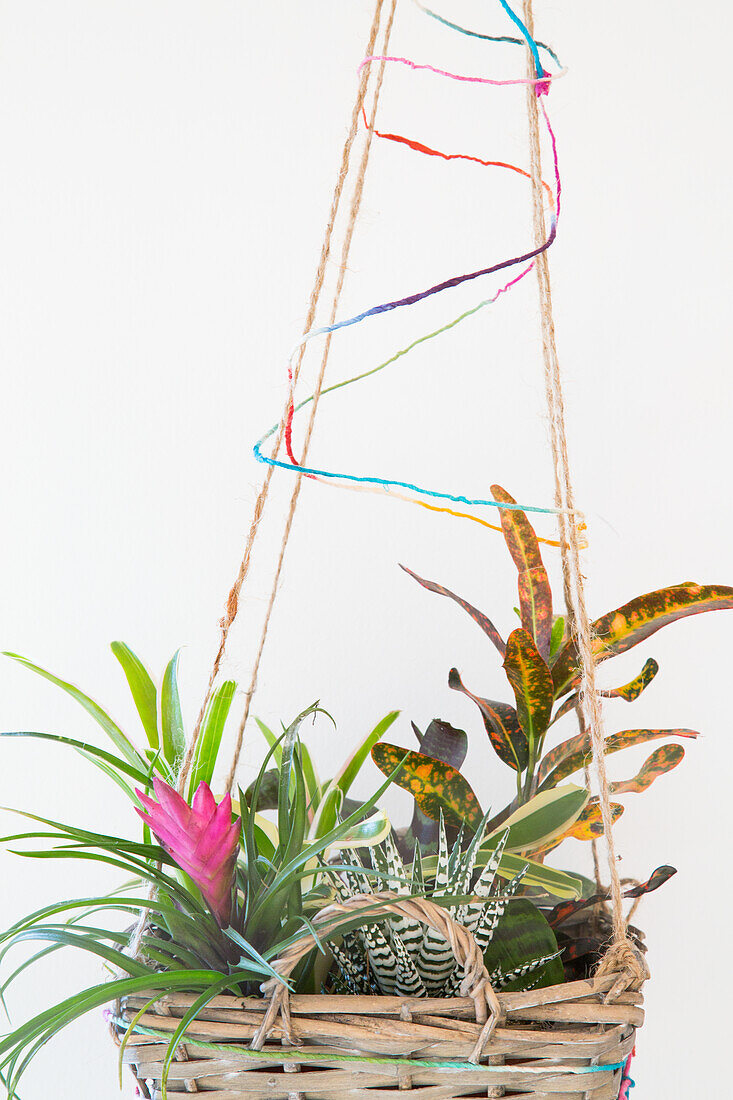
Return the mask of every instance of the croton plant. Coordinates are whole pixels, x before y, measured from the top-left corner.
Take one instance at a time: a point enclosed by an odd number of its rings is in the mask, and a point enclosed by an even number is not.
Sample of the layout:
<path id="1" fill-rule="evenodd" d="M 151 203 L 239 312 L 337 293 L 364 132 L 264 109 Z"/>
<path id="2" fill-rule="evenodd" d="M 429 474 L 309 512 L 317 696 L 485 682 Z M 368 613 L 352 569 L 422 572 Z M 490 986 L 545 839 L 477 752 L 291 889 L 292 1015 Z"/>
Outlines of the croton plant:
<path id="1" fill-rule="evenodd" d="M 132 837 L 103 833 L 24 812 L 29 828 L 2 838 L 20 854 L 37 859 L 99 861 L 120 873 L 120 887 L 98 896 L 58 899 L 20 919 L 0 936 L 0 997 L 11 1014 L 10 987 L 32 964 L 67 946 L 95 955 L 108 972 L 105 979 L 11 1027 L 0 1039 L 0 1079 L 12 1100 L 28 1063 L 60 1029 L 86 1012 L 143 993 L 150 997 L 138 1016 L 173 991 L 193 994 L 190 1008 L 170 1037 L 166 1070 L 187 1028 L 213 997 L 223 992 L 253 996 L 265 980 L 278 977 L 272 963 L 298 938 L 313 929 L 314 914 L 335 898 L 390 891 L 434 900 L 474 932 L 495 985 L 510 990 L 552 984 L 590 971 L 608 933 L 603 891 L 583 876 L 546 863 L 547 854 L 567 837 L 592 838 L 602 832 L 599 809 L 582 776 L 592 750 L 585 730 L 548 748 L 554 724 L 577 708 L 579 680 L 577 649 L 563 617 L 556 614 L 536 534 L 509 494 L 495 486 L 505 540 L 518 570 L 519 626 L 504 640 L 488 617 L 446 588 L 410 573 L 423 587 L 457 602 L 483 630 L 499 656 L 509 687 L 506 702 L 474 694 L 453 667 L 447 684 L 477 705 L 492 749 L 516 779 L 516 796 L 499 813 L 485 812 L 463 772 L 469 735 L 438 718 L 423 732 L 414 726 L 419 752 L 383 739 L 399 716 L 393 711 L 367 733 L 330 779 L 322 779 L 301 734 L 305 720 L 326 715 L 315 703 L 278 734 L 259 721 L 265 743 L 258 775 L 248 789 L 216 793 L 217 760 L 237 685 L 227 680 L 212 694 L 186 781 L 180 779 L 186 736 L 177 682 L 178 655 L 171 659 L 158 686 L 132 649 L 117 641 L 111 646 L 128 682 L 139 719 L 139 735 L 129 735 L 92 697 L 23 658 L 11 656 L 73 697 L 99 725 L 109 745 L 36 731 L 7 732 L 4 738 L 29 738 L 67 746 L 97 767 L 129 799 Z M 366 913 L 345 915 L 288 980 L 299 991 L 454 996 L 459 986 L 450 950 L 433 930 L 380 913 L 377 902 Z M 675 620 L 699 612 L 733 607 L 733 588 L 685 583 L 639 597 L 594 623 L 594 647 L 598 662 L 624 652 Z M 641 791 L 683 759 L 681 740 L 697 736 L 688 729 L 627 729 L 606 737 L 606 753 L 661 739 L 635 778 L 611 786 L 616 795 Z M 410 792 L 416 802 L 408 829 L 391 822 L 379 801 L 393 782 Z M 352 798 L 354 780 L 371 757 L 386 778 L 366 801 Z M 659 671 L 651 658 L 631 682 L 602 694 L 632 702 Z M 666 865 L 626 892 L 632 898 L 656 889 L 675 871 Z M 38 946 L 17 960 L 16 949 L 30 942 Z M 585 916 L 593 906 L 592 936 Z"/>

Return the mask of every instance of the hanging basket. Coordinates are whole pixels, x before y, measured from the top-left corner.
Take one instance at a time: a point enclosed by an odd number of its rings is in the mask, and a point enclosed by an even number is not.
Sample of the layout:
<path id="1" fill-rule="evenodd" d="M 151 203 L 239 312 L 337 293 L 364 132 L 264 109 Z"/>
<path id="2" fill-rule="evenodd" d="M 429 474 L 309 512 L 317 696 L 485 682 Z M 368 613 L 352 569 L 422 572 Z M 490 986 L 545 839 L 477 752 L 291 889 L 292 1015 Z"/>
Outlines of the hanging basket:
<path id="1" fill-rule="evenodd" d="M 189 1027 L 168 1072 L 168 1093 L 204 1092 L 214 1100 L 321 1100 L 391 1100 L 408 1092 L 425 1100 L 449 1100 L 460 1097 L 562 1097 L 566 1100 L 618 1100 L 623 1064 L 634 1048 L 636 1030 L 643 1023 L 642 994 L 637 988 L 614 992 L 620 978 L 628 986 L 628 976 L 613 973 L 527 992 L 494 994 L 473 936 L 436 905 L 423 899 L 384 899 L 382 910 L 416 917 L 445 936 L 465 974 L 460 998 L 425 998 L 390 996 L 287 996 L 282 985 L 266 988 L 264 998 L 216 997 Z M 168 1040 L 195 997 L 176 994 L 159 1003 L 156 1011 L 141 1015 L 127 1039 L 122 1060 L 132 1068 L 144 1097 L 159 1100 Z M 143 996 L 125 1001 L 114 1024 L 118 1042 L 149 998 Z M 308 934 L 275 967 L 285 977 L 315 943 Z M 339 905 L 322 911 L 320 925 L 345 907 Z M 375 902 L 363 896 L 357 900 L 362 908 Z"/>

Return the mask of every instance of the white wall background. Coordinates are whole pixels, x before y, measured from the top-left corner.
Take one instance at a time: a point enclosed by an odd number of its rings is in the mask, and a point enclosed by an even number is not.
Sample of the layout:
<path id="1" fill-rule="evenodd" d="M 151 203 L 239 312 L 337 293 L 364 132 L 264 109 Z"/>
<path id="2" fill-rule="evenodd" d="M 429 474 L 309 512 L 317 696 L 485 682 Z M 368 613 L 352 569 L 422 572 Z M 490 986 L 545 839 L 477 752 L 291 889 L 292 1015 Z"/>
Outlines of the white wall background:
<path id="1" fill-rule="evenodd" d="M 0 4 L 0 279 L 2 391 L 2 643 L 82 685 L 133 728 L 133 715 L 108 641 L 123 637 L 158 671 L 182 643 L 184 692 L 192 717 L 198 707 L 226 593 L 237 565 L 261 471 L 251 459 L 251 443 L 279 415 L 287 356 L 301 326 L 370 16 L 367 0 L 270 1 L 4 0 Z M 549 97 L 565 174 L 565 213 L 552 264 L 577 493 L 590 518 L 589 596 L 595 614 L 651 588 L 688 579 L 731 583 L 730 424 L 730 148 L 726 136 L 732 15 L 728 4 L 587 4 L 539 0 L 536 27 L 571 69 Z M 404 744 L 410 717 L 423 724 L 436 714 L 467 725 L 474 740 L 470 761 L 482 798 L 499 803 L 506 789 L 469 704 L 446 689 L 446 671 L 455 662 L 485 695 L 503 691 L 501 672 L 487 642 L 453 606 L 421 591 L 396 568 L 398 560 L 451 586 L 510 626 L 515 578 L 500 537 L 382 498 L 304 486 L 255 710 L 276 723 L 319 697 L 338 721 L 338 735 L 318 726 L 312 740 L 324 768 L 387 709 L 400 708 Z M 663 671 L 632 712 L 610 703 L 608 726 L 690 726 L 705 732 L 679 769 L 629 806 L 616 832 L 625 873 L 641 877 L 668 861 L 681 873 L 642 908 L 653 975 L 635 1072 L 640 1098 L 713 1095 L 725 1029 L 730 817 L 729 613 L 680 623 L 613 665 L 617 682 L 654 654 Z M 312 453 L 316 462 L 484 495 L 496 479 L 525 501 L 550 501 L 551 477 L 543 407 L 535 285 L 528 279 L 512 296 L 368 384 L 324 401 Z M 522 181 L 469 166 L 444 165 L 381 142 L 374 151 L 341 314 L 512 254 L 530 241 L 529 192 Z M 446 149 L 527 163 L 523 92 L 473 89 L 390 69 L 385 84 L 380 124 Z M 14 743 L 1 745 L 0 802 L 106 829 L 134 830 L 130 809 L 93 769 L 61 751 Z M 71 1028 L 35 1061 L 22 1095 L 67 1100 L 116 1097 L 115 1058 L 97 1016 Z M 445 30 L 400 0 L 393 52 L 459 72 L 508 76 L 523 71 L 522 51 L 472 42 Z M 484 283 L 336 339 L 330 377 L 366 368 L 485 295 Z M 87 864 L 56 866 L 0 856 L 3 924 L 51 898 L 92 893 L 110 880 Z M 95 736 L 91 722 L 52 687 L 4 660 L 1 727 Z M 229 662 L 232 675 L 246 677 L 289 482 L 281 476 Z M 87 958 L 58 957 L 20 982 L 8 1001 L 16 1021 L 98 977 Z M 435 1 L 440 11 L 477 29 L 501 34 L 509 26 L 495 3 Z"/>

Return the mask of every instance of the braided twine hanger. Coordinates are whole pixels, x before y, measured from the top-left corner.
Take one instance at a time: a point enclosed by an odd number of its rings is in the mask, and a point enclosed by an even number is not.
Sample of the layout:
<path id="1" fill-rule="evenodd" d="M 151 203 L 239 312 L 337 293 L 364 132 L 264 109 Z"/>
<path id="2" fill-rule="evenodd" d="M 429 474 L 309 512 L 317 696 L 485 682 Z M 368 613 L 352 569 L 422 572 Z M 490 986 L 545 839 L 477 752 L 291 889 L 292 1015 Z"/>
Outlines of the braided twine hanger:
<path id="1" fill-rule="evenodd" d="M 541 250 L 535 261 L 539 291 L 544 374 L 562 558 L 563 583 L 570 627 L 576 639 L 580 660 L 579 715 L 582 728 L 590 732 L 593 766 L 598 778 L 600 807 L 607 847 L 614 936 L 597 973 L 619 975 L 607 999 L 628 987 L 638 988 L 649 975 L 645 959 L 628 937 L 612 829 L 613 821 L 604 752 L 604 722 L 599 694 L 596 686 L 591 627 L 586 605 L 580 559 L 581 541 L 577 525 L 567 441 L 562 380 L 556 346 L 548 255 Z M 334 228 L 352 163 L 353 149 L 371 78 L 373 82 L 372 101 L 363 149 L 358 162 L 330 312 L 330 323 L 335 322 L 360 205 L 385 67 L 385 62 L 362 68 L 357 91 L 304 328 L 306 334 L 313 327 L 331 253 Z M 179 773 L 178 788 L 182 793 L 191 769 L 204 718 L 223 659 L 231 629 L 238 613 L 242 589 L 249 575 L 252 551 L 267 500 L 274 467 L 269 465 L 259 491 L 238 574 L 228 596 L 225 614 L 221 621 L 221 636 L 202 705 Z M 271 589 L 225 789 L 232 789 L 278 587 L 304 475 L 296 475 Z M 535 239 L 538 247 L 546 240 L 538 98 L 534 82 L 527 84 L 527 98 Z M 375 56 L 385 6 L 388 10 L 381 37 L 380 56 L 387 56 L 397 0 L 376 0 L 365 56 Z M 302 464 L 307 457 L 329 357 L 331 334 L 326 337 L 303 447 Z M 287 416 L 304 358 L 305 345 L 301 343 L 275 443 L 275 457 L 283 441 Z M 530 34 L 534 38 L 533 0 L 523 0 L 523 17 Z M 537 77 L 532 55 L 527 50 L 529 79 Z"/>
<path id="2" fill-rule="evenodd" d="M 575 637 L 580 658 L 579 715 L 581 728 L 590 732 L 593 765 L 598 781 L 600 806 L 608 857 L 613 927 L 613 938 L 597 971 L 598 976 L 618 972 L 619 978 L 606 997 L 610 1000 L 625 988 L 637 988 L 650 976 L 646 960 L 628 936 L 614 841 L 610 793 L 605 761 L 604 721 L 600 697 L 596 684 L 591 622 L 587 611 L 580 557 L 580 537 L 576 522 L 571 520 L 575 507 L 568 449 L 562 379 L 556 345 L 548 254 L 545 250 L 535 260 L 539 292 L 545 387 L 552 454 L 556 504 L 560 531 L 563 583 L 570 627 Z M 526 93 L 529 130 L 535 239 L 538 244 L 546 239 L 542 178 L 538 96 L 533 84 L 528 84 Z M 523 16 L 530 35 L 534 39 L 533 0 L 523 0 Z M 527 50 L 529 78 L 536 76 L 533 55 Z M 597 879 L 598 863 L 594 849 Z"/>

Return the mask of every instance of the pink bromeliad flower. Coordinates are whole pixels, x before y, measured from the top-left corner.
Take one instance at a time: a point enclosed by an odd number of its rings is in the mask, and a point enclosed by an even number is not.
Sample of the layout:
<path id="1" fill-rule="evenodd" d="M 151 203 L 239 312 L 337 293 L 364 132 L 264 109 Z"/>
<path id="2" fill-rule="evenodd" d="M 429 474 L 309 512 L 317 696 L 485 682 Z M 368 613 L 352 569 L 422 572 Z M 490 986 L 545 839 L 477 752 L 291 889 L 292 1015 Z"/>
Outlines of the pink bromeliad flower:
<path id="1" fill-rule="evenodd" d="M 231 799 L 228 793 L 218 806 L 208 785 L 204 782 L 200 782 L 191 806 L 170 786 L 158 777 L 152 782 L 158 802 L 137 789 L 136 793 L 145 810 L 136 807 L 136 812 L 149 826 L 164 848 L 180 867 L 196 883 L 220 926 L 225 927 L 230 923 L 236 856 L 240 835 L 240 822 L 238 818 L 232 821 Z"/>

